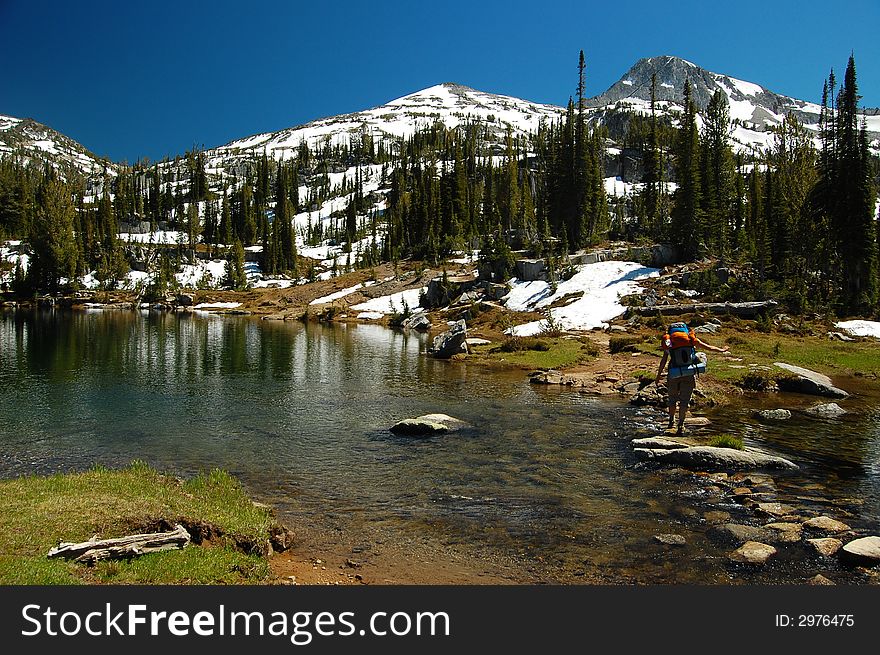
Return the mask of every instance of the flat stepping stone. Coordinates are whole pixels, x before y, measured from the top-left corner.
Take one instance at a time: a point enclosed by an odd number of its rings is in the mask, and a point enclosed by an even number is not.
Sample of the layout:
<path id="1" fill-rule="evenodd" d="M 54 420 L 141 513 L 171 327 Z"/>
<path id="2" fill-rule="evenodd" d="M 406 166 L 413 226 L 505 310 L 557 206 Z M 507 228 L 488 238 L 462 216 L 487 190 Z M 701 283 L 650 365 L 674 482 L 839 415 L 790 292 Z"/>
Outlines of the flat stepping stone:
<path id="1" fill-rule="evenodd" d="M 849 531 L 851 528 L 846 524 L 827 516 L 819 516 L 808 520 L 803 523 L 805 527 L 821 531 L 836 533 Z"/>
<path id="2" fill-rule="evenodd" d="M 688 447 L 688 444 L 687 444 L 667 438 L 657 437 L 644 438 L 636 439 L 631 442 L 634 448 L 661 449 L 675 449 Z"/>
<path id="3" fill-rule="evenodd" d="M 840 551 L 841 557 L 854 564 L 865 566 L 873 566 L 880 563 L 880 536 L 869 536 L 851 541 L 843 546 Z"/>
<path id="4" fill-rule="evenodd" d="M 676 534 L 659 534 L 654 536 L 654 540 L 665 545 L 682 546 L 686 545 L 686 539 L 682 535 Z"/>
<path id="5" fill-rule="evenodd" d="M 768 559 L 777 553 L 777 549 L 771 545 L 765 544 L 759 542 L 749 541 L 727 556 L 734 562 L 756 565 L 762 565 L 766 563 Z"/>
<path id="6" fill-rule="evenodd" d="M 800 541 L 803 529 L 801 524 L 797 523 L 783 522 L 775 522 L 762 526 L 766 529 L 773 531 L 775 538 L 771 540 L 775 543 L 792 543 Z"/>
<path id="7" fill-rule="evenodd" d="M 806 543 L 819 554 L 825 557 L 831 557 L 837 553 L 844 544 L 841 540 L 834 538 L 816 538 L 812 539 L 807 539 Z"/>
<path id="8" fill-rule="evenodd" d="M 770 516 L 777 517 L 787 516 L 795 514 L 796 510 L 793 507 L 776 502 L 770 502 L 768 503 L 759 503 L 756 507 L 756 511 Z"/>
<path id="9" fill-rule="evenodd" d="M 689 467 L 704 471 L 711 471 L 737 469 L 757 469 L 762 468 L 785 469 L 795 469 L 799 467 L 789 460 L 752 450 L 739 450 L 709 446 L 695 446 L 679 449 L 658 449 L 636 448 L 634 452 L 643 459 Z"/>
<path id="10" fill-rule="evenodd" d="M 735 544 L 741 544 L 751 541 L 767 541 L 772 540 L 773 536 L 771 531 L 762 527 L 753 526 L 731 523 L 726 523 L 721 525 L 717 525 L 710 528 L 707 533 L 710 538 L 720 543 Z"/>

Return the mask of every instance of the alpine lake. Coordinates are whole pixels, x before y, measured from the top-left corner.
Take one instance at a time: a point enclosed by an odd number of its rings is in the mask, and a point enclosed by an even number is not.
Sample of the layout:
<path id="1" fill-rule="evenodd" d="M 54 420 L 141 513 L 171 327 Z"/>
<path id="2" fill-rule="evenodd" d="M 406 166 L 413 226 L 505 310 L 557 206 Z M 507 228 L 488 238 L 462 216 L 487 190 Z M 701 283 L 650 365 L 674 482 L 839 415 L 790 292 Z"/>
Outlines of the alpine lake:
<path id="1" fill-rule="evenodd" d="M 402 583 L 801 584 L 820 572 L 840 584 L 865 584 L 866 573 L 813 553 L 801 543 L 787 545 L 764 567 L 731 563 L 727 555 L 735 548 L 712 538 L 712 517 L 730 515 L 729 522 L 760 525 L 751 511 L 708 477 L 642 462 L 633 454 L 630 439 L 655 432 L 663 417 L 657 410 L 633 407 L 623 398 L 596 398 L 562 388 L 530 384 L 525 371 L 503 371 L 425 356 L 425 336 L 364 324 L 329 325 L 268 321 L 195 312 L 16 310 L 0 313 L 0 478 L 122 466 L 139 459 L 168 474 L 185 477 L 216 467 L 236 475 L 252 498 L 271 505 L 296 534 L 298 551 L 356 559 L 380 581 Z M 851 388 L 845 416 L 828 421 L 797 413 L 789 420 L 764 425 L 751 417 L 756 408 L 781 406 L 778 398 L 755 396 L 738 399 L 710 415 L 713 427 L 798 463 L 798 471 L 765 472 L 764 499 L 791 505 L 804 517 L 826 514 L 850 525 L 858 533 L 875 533 L 880 523 L 880 397 Z M 463 431 L 427 438 L 395 436 L 388 430 L 396 421 L 431 413 L 447 413 L 471 425 Z M 664 545 L 653 537 L 670 533 L 684 536 L 685 545 Z"/>

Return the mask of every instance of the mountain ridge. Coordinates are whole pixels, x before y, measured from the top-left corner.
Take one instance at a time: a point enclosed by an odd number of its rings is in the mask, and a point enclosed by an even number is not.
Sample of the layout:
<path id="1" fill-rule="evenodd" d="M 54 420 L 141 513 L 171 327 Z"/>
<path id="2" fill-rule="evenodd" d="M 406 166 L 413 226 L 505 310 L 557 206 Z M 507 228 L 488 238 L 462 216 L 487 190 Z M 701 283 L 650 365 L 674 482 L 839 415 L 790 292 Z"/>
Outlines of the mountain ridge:
<path id="1" fill-rule="evenodd" d="M 239 138 L 204 151 L 213 168 L 234 166 L 238 160 L 265 152 L 275 159 L 292 158 L 303 141 L 313 148 L 326 143 L 337 144 L 367 133 L 374 139 L 394 140 L 410 136 L 418 129 L 441 121 L 448 129 L 470 122 L 479 123 L 487 129 L 493 141 L 501 145 L 508 130 L 515 136 L 535 131 L 542 120 L 553 121 L 564 115 L 564 107 L 478 90 L 455 82 L 447 81 L 405 95 L 374 107 L 350 113 L 327 116 L 272 132 L 262 132 Z M 600 123 L 614 112 L 649 113 L 651 73 L 657 73 L 656 95 L 660 111 L 672 117 L 681 109 L 685 79 L 691 81 L 693 98 L 699 110 L 703 110 L 714 92 L 720 90 L 727 95 L 733 124 L 731 136 L 735 149 L 750 150 L 768 147 L 772 141 L 771 127 L 780 123 L 786 114 L 793 114 L 812 131 L 818 132 L 820 105 L 773 92 L 762 85 L 707 70 L 690 61 L 669 54 L 640 59 L 604 92 L 585 100 L 591 123 Z M 0 156 L 14 152 L 23 156 L 47 161 L 58 167 L 72 167 L 88 175 L 97 175 L 118 165 L 97 156 L 71 138 L 36 121 L 0 115 Z M 880 109 L 866 109 L 865 113 L 872 149 L 880 150 Z"/>

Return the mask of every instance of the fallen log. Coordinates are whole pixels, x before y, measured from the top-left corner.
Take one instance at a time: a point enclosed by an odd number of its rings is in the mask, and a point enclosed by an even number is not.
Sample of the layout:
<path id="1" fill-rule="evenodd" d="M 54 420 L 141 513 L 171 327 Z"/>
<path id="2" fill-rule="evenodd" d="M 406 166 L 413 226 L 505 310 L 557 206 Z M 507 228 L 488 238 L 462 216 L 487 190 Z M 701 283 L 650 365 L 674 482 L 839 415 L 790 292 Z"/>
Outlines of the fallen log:
<path id="1" fill-rule="evenodd" d="M 656 305 L 652 307 L 628 307 L 625 317 L 629 317 L 633 315 L 648 316 L 659 315 L 663 316 L 693 313 L 706 313 L 718 315 L 732 315 L 744 318 L 750 318 L 775 308 L 778 304 L 775 300 L 768 301 L 731 303 L 707 303 L 664 305 Z"/>
<path id="2" fill-rule="evenodd" d="M 78 543 L 62 542 L 48 552 L 47 557 L 72 559 L 77 562 L 91 564 L 103 559 L 126 559 L 143 554 L 183 548 L 190 542 L 191 536 L 183 526 L 178 524 L 173 531 L 161 533 L 138 534 L 103 540 L 98 540 L 94 537 L 88 541 Z"/>

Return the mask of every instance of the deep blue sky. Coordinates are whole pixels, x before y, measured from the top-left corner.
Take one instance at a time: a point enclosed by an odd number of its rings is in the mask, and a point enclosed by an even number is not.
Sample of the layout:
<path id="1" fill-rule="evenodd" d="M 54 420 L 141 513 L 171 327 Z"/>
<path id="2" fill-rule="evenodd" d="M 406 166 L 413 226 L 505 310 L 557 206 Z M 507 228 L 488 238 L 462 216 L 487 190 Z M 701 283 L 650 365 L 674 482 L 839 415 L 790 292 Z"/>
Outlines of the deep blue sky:
<path id="1" fill-rule="evenodd" d="M 755 82 L 787 95 L 819 102 L 823 80 L 832 66 L 842 75 L 849 53 L 854 50 L 863 105 L 880 107 L 880 2 L 876 0 L 776 0 L 764 3 L 715 3 L 710 0 L 542 1 L 403 1 L 263 2 L 259 1 L 167 2 L 0 0 L 0 113 L 36 119 L 76 139 L 92 151 L 117 161 L 178 155 L 193 145 L 216 146 L 249 134 L 285 128 L 324 116 L 364 109 L 446 80 L 539 102 L 564 104 L 576 87 L 578 50 L 584 49 L 588 64 L 587 95 L 602 93 L 640 57 L 673 54 L 711 70 Z"/>

